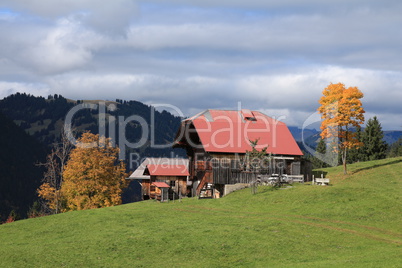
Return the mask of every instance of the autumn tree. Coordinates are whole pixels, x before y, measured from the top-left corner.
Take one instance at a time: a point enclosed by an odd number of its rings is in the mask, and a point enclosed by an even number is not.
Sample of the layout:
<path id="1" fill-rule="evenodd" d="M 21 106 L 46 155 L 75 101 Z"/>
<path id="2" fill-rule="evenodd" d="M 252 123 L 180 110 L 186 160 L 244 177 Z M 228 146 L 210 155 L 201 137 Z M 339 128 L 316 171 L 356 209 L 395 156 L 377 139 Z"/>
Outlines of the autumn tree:
<path id="1" fill-rule="evenodd" d="M 121 196 L 122 190 L 127 184 L 125 179 L 127 176 L 124 163 L 118 160 L 119 149 L 111 146 L 111 140 L 88 132 L 82 135 L 78 140 L 75 148 L 72 150 L 63 175 L 63 184 L 61 190 L 62 195 L 66 203 L 65 211 L 76 210 L 80 210 L 105 207 L 121 204 Z"/>
<path id="2" fill-rule="evenodd" d="M 336 146 L 332 149 L 340 153 L 344 169 L 344 174 L 347 174 L 347 161 L 348 150 L 362 146 L 362 143 L 357 139 L 353 129 L 355 129 L 364 123 L 364 111 L 360 99 L 363 98 L 363 93 L 356 87 L 352 87 L 346 88 L 344 84 L 340 83 L 336 84 L 331 84 L 323 90 L 323 96 L 319 99 L 320 106 L 318 110 L 323 120 L 321 123 L 321 139 L 337 139 Z"/>

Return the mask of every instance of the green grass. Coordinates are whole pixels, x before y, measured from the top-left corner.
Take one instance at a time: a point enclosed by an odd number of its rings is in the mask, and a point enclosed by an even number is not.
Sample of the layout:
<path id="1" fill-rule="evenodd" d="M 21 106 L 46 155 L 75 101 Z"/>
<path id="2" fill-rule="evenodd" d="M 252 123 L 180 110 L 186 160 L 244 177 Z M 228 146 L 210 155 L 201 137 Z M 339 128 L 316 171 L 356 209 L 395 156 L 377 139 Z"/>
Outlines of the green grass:
<path id="1" fill-rule="evenodd" d="M 258 193 L 253 196 L 248 188 L 234 193 L 222 199 L 210 200 L 186 199 L 181 202 L 159 203 L 152 200 L 109 208 L 75 212 L 14 222 L 0 226 L 0 267 L 199 267 L 401 267 L 402 239 L 402 157 L 384 160 L 360 163 L 349 166 L 350 175 L 342 176 L 342 166 L 323 170 L 331 180 L 331 186 L 296 185 L 290 189 L 272 190 L 268 187 L 260 187 Z"/>

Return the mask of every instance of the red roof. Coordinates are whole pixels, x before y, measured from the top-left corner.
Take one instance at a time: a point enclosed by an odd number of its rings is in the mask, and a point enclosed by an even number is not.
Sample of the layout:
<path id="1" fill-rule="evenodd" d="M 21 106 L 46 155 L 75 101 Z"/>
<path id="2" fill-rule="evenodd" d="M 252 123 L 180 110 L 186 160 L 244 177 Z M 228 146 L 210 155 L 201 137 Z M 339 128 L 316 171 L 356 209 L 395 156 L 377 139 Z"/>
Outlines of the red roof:
<path id="1" fill-rule="evenodd" d="M 170 186 L 164 182 L 154 182 L 151 184 L 159 188 L 170 188 Z"/>
<path id="2" fill-rule="evenodd" d="M 186 131 L 190 131 L 193 125 L 203 148 L 207 152 L 236 153 L 245 153 L 252 150 L 250 142 L 258 139 L 258 144 L 256 148 L 259 150 L 268 146 L 267 152 L 279 155 L 303 155 L 300 149 L 285 123 L 279 121 L 257 111 L 243 110 L 239 111 L 215 110 L 208 110 L 183 121 L 176 140 L 177 144 L 188 143 L 191 147 L 193 142 L 188 140 L 189 135 L 185 135 Z M 183 132 L 183 127 L 187 128 Z"/>
<path id="3" fill-rule="evenodd" d="M 146 166 L 151 176 L 188 176 L 190 175 L 188 169 L 186 165 L 173 165 L 159 164 L 161 165 L 154 164 L 150 164 Z"/>

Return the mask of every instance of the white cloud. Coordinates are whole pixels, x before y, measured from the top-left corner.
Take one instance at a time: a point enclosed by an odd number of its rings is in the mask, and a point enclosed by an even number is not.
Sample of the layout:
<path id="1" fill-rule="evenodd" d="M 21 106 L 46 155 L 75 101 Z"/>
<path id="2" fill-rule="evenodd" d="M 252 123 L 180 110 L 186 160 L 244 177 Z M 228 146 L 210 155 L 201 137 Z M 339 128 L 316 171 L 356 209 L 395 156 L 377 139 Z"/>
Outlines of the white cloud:
<path id="1" fill-rule="evenodd" d="M 148 104 L 165 103 L 177 106 L 187 115 L 209 108 L 236 109 L 239 101 L 244 108 L 266 111 L 276 116 L 286 115 L 286 123 L 293 125 L 301 125 L 306 118 L 317 110 L 322 90 L 331 83 L 343 82 L 347 86 L 358 86 L 366 96 L 362 99 L 365 110 L 379 114 L 392 110 L 398 110 L 402 94 L 397 85 L 402 83 L 402 74 L 395 72 L 370 71 L 362 69 L 343 68 L 334 66 L 315 66 L 303 71 L 295 69 L 293 73 L 240 76 L 234 77 L 230 76 L 218 78 L 205 76 L 193 76 L 173 77 L 151 74 L 100 74 L 96 75 L 78 72 L 54 77 L 47 80 L 47 84 L 57 93 L 73 98 L 89 98 L 113 100 L 117 98 L 124 99 L 134 99 L 142 101 Z M 387 94 L 379 94 L 379 88 L 387 88 Z"/>
<path id="2" fill-rule="evenodd" d="M 0 56 L 3 61 L 7 60 L 15 65 L 19 65 L 21 70 L 25 70 L 29 69 L 31 73 L 44 75 L 55 74 L 64 72 L 82 67 L 91 62 L 93 55 L 100 47 L 107 46 L 110 39 L 91 30 L 83 26 L 74 16 L 64 18 L 60 18 L 52 24 L 37 24 L 31 25 L 32 21 L 26 21 L 16 24 L 0 24 L 0 32 L 10 37 L 2 41 L 0 52 Z"/>
<path id="3" fill-rule="evenodd" d="M 385 110 L 397 110 L 400 105 L 400 101 L 402 98 L 402 91 L 400 90 L 402 83 L 402 72 L 389 72 L 349 68 L 344 68 L 336 66 L 317 66 L 308 69 L 303 72 L 294 70 L 294 72 L 282 74 L 252 76 L 241 78 L 238 84 L 239 91 L 243 91 L 248 98 L 254 101 L 264 101 L 269 108 L 288 108 L 293 110 L 306 111 L 318 108 L 318 100 L 321 95 L 322 90 L 331 83 L 336 83 L 340 82 L 344 83 L 346 87 L 352 86 L 356 86 L 366 95 L 362 100 L 366 110 L 374 110 L 381 113 L 380 106 L 384 112 Z"/>
<path id="4" fill-rule="evenodd" d="M 46 96 L 48 95 L 50 91 L 47 85 L 41 84 L 28 83 L 18 82 L 8 82 L 0 81 L 0 99 L 1 99 L 15 93 L 20 92 L 26 92 L 33 95 L 38 96 Z"/>
<path id="5" fill-rule="evenodd" d="M 61 94 L 72 99 L 134 99 L 149 103 L 167 103 L 178 106 L 187 116 L 208 108 L 236 109 L 238 101 L 246 108 L 287 116 L 288 124 L 302 124 L 303 117 L 315 112 L 321 92 L 330 82 L 342 82 L 349 86 L 357 86 L 366 94 L 363 103 L 367 111 L 376 113 L 385 120 L 393 113 L 402 116 L 399 106 L 402 85 L 401 62 L 397 56 L 402 53 L 402 36 L 396 33 L 402 25 L 402 18 L 398 11 L 402 1 L 324 1 L 313 0 L 301 2 L 292 0 L 278 1 L 182 1 L 141 1 L 121 0 L 102 3 L 94 0 L 75 1 L 23 0 L 4 0 L 0 5 L 7 10 L 0 14 L 0 72 L 0 97 L 18 91 L 48 94 Z M 384 126 L 391 126 L 392 121 L 388 119 Z"/>
<path id="6" fill-rule="evenodd" d="M 55 27 L 48 32 L 44 38 L 31 46 L 27 47 L 21 56 L 37 70 L 46 73 L 57 73 L 81 67 L 90 61 L 92 57 L 91 44 L 94 44 L 100 38 L 95 34 L 79 27 L 76 22 L 68 19 L 60 19 Z"/>
<path id="7" fill-rule="evenodd" d="M 78 72 L 49 78 L 46 81 L 55 92 L 59 92 L 65 95 L 72 96 L 80 95 L 89 98 L 103 98 L 111 100 L 116 98 L 131 99 L 138 99 L 150 103 L 160 103 L 165 102 L 174 104 L 179 102 L 184 103 L 189 99 L 186 93 L 190 87 L 193 96 L 205 93 L 205 91 L 212 93 L 216 88 L 221 87 L 223 82 L 218 79 L 198 76 L 182 78 L 174 78 L 149 74 L 102 74 L 96 75 Z"/>

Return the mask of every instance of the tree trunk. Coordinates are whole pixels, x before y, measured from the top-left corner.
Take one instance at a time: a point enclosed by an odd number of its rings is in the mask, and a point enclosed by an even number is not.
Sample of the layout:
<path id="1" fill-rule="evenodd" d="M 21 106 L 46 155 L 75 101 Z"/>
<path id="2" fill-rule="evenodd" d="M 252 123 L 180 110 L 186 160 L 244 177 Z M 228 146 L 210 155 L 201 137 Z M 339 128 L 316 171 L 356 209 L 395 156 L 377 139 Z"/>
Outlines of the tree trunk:
<path id="1" fill-rule="evenodd" d="M 347 158 L 346 160 L 347 156 L 347 150 L 346 147 L 342 153 L 342 160 L 344 172 L 344 175 L 348 174 L 347 173 L 347 164 L 346 162 Z"/>
<path id="2" fill-rule="evenodd" d="M 342 159 L 344 171 L 344 175 L 348 174 L 347 173 L 347 162 L 346 164 L 347 158 L 347 153 L 348 147 L 345 145 L 343 149 L 342 155 Z M 348 126 L 346 126 L 346 128 L 345 135 L 346 133 L 345 141 L 346 143 L 349 139 L 348 134 L 349 129 L 348 131 Z"/>
<path id="3" fill-rule="evenodd" d="M 346 162 L 344 159 L 343 161 L 344 175 L 348 174 L 347 173 L 347 167 Z"/>

